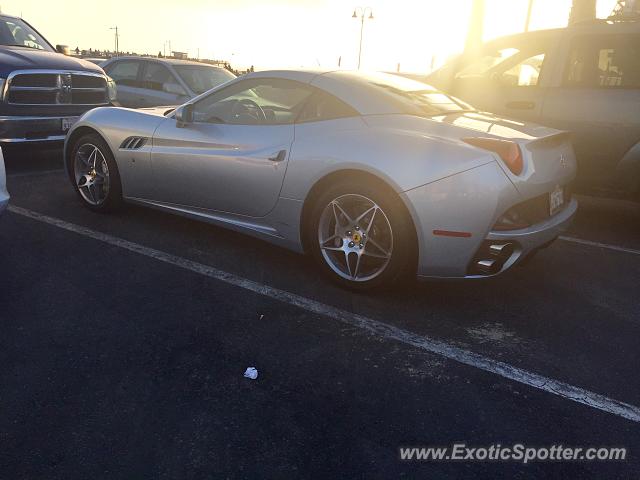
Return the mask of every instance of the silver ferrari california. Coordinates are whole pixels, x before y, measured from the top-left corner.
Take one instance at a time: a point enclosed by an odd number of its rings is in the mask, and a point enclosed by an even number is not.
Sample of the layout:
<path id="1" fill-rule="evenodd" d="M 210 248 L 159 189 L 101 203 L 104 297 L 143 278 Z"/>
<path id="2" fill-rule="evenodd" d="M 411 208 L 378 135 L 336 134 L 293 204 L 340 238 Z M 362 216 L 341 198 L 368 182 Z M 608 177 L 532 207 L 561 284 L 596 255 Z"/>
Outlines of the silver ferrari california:
<path id="1" fill-rule="evenodd" d="M 176 109 L 135 110 L 119 108 L 97 108 L 84 115 L 69 132 L 64 149 L 67 172 L 82 202 L 95 212 L 113 211 L 125 200 L 220 225 L 314 256 L 323 272 L 346 287 L 361 289 L 387 285 L 405 275 L 442 278 L 477 278 L 498 275 L 550 243 L 566 228 L 578 208 L 569 186 L 575 175 L 575 157 L 568 134 L 556 130 L 497 117 L 474 108 L 423 83 L 391 75 L 333 71 L 265 71 L 235 79 L 196 98 Z"/>

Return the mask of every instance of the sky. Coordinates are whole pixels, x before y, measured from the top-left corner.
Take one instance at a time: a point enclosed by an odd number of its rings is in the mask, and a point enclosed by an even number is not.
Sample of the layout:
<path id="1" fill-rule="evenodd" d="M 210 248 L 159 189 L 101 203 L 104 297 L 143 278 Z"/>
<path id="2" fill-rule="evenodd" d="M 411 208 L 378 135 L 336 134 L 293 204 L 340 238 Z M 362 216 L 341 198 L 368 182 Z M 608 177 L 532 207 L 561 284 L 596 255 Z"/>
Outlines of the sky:
<path id="1" fill-rule="evenodd" d="M 433 61 L 438 66 L 463 48 L 471 10 L 471 0 L 365 0 L 280 0 L 111 0 L 107 3 L 88 0 L 0 0 L 0 7 L 3 13 L 21 16 L 42 33 L 51 43 L 68 45 L 73 49 L 114 49 L 114 33 L 110 28 L 118 25 L 120 34 L 120 50 L 153 54 L 170 49 L 189 53 L 189 57 L 211 58 L 229 61 L 234 67 L 243 69 L 253 65 L 256 69 L 309 67 L 334 68 L 340 63 L 343 68 L 356 68 L 361 21 L 352 18 L 354 7 L 360 5 L 372 7 L 374 20 L 365 20 L 362 59 L 362 69 L 396 71 L 399 63 L 401 71 L 423 73 L 429 72 Z M 527 0 L 486 0 L 485 39 L 522 31 L 526 20 Z M 530 29 L 552 28 L 566 26 L 572 0 L 535 0 Z M 598 0 L 598 16 L 607 16 L 615 4 L 615 0 Z"/>

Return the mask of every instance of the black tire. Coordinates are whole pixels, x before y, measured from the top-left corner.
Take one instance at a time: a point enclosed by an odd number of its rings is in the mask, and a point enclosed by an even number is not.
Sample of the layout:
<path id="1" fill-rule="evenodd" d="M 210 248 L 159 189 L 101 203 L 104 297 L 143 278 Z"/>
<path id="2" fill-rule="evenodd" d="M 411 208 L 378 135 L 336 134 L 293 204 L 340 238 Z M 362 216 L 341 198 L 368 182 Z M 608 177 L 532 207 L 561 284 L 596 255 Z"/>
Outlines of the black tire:
<path id="1" fill-rule="evenodd" d="M 101 136 L 96 133 L 82 135 L 74 143 L 72 147 L 70 156 L 67 162 L 68 173 L 77 194 L 85 206 L 91 210 L 96 212 L 105 213 L 116 211 L 122 206 L 122 190 L 119 172 L 112 152 L 108 145 Z M 80 190 L 78 183 L 76 172 L 76 164 L 79 152 L 83 149 L 88 148 L 88 146 L 96 147 L 106 162 L 108 169 L 108 175 L 109 179 L 107 191 L 103 200 L 96 204 L 91 203 Z"/>
<path id="2" fill-rule="evenodd" d="M 309 252 L 329 279 L 340 286 L 356 291 L 362 291 L 387 287 L 398 284 L 400 280 L 415 279 L 417 265 L 415 228 L 409 214 L 401 200 L 394 191 L 383 183 L 367 179 L 360 181 L 356 179 L 345 179 L 337 182 L 324 190 L 314 201 L 304 233 Z M 325 210 L 336 199 L 362 196 L 376 204 L 384 213 L 383 217 L 378 214 L 376 222 L 387 220 L 392 232 L 392 247 L 389 260 L 385 267 L 375 278 L 354 280 L 345 278 L 335 271 L 323 254 L 320 244 L 319 233 Z M 347 240 L 335 239 L 337 245 Z M 364 250 L 369 245 L 365 243 Z"/>

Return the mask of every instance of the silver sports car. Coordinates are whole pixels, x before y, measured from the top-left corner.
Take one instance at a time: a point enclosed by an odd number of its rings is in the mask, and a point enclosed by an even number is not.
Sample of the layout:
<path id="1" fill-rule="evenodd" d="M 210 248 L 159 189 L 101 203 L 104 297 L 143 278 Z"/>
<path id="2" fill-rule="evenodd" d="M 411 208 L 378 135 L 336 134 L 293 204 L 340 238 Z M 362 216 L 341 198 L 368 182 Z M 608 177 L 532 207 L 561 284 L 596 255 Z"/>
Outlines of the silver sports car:
<path id="1" fill-rule="evenodd" d="M 392 75 L 331 71 L 268 71 L 243 76 L 196 98 L 174 111 L 97 108 L 84 115 L 69 132 L 65 146 L 65 160 L 70 179 L 84 204 L 95 211 L 111 211 L 125 200 L 234 229 L 314 257 L 324 272 L 344 286 L 360 290 L 390 283 L 407 274 L 423 277 L 474 278 L 498 275 L 554 240 L 573 218 L 578 204 L 571 196 L 570 183 L 575 175 L 575 157 L 568 134 L 541 126 L 499 118 L 474 108 L 425 84 Z"/>

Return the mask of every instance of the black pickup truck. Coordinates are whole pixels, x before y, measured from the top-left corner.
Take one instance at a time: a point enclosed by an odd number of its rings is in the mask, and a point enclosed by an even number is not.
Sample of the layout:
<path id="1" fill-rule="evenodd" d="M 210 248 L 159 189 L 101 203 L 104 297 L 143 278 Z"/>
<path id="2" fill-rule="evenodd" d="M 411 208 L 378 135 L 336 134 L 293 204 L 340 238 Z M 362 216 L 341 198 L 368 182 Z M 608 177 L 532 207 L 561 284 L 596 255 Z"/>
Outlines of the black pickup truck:
<path id="1" fill-rule="evenodd" d="M 102 69 L 95 64 L 58 53 L 55 48 L 24 20 L 0 14 L 0 146 L 27 144 L 49 144 L 63 141 L 69 128 L 83 113 L 95 107 L 109 105 L 115 97 L 115 86 Z"/>

